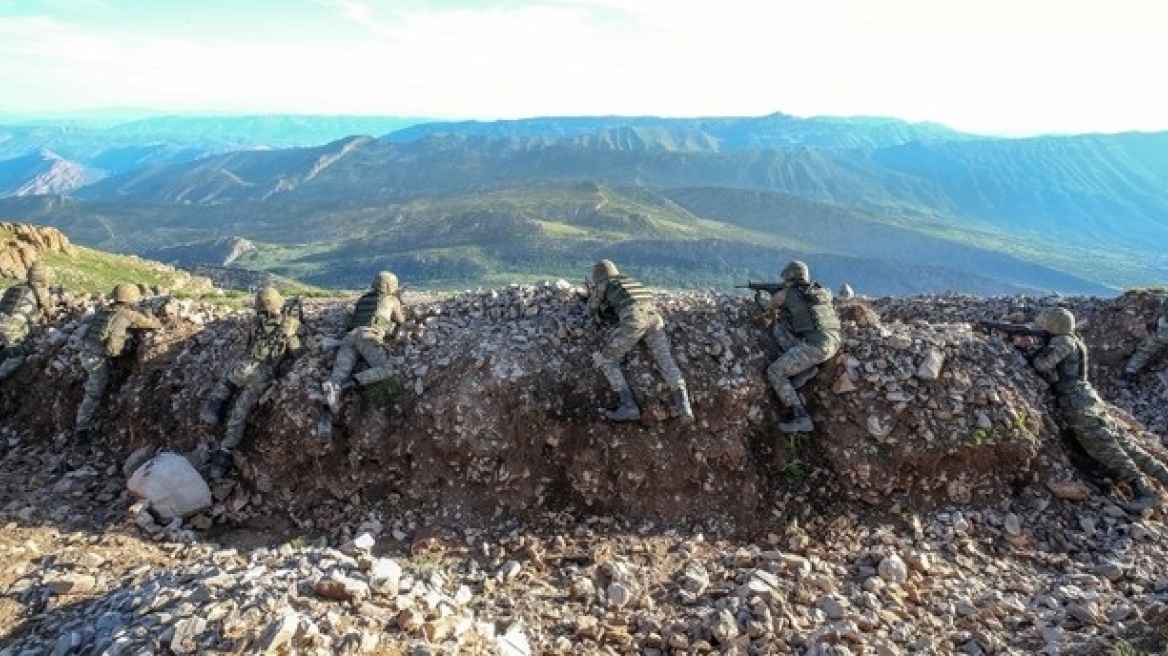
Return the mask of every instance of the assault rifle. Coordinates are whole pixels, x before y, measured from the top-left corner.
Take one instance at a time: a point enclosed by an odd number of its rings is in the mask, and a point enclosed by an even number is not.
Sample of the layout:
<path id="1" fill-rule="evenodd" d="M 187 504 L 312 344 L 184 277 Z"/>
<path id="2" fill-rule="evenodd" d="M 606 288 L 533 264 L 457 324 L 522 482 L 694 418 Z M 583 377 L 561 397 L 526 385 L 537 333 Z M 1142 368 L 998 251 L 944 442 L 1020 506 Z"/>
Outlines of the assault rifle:
<path id="1" fill-rule="evenodd" d="M 1054 335 L 1045 330 L 1020 324 L 988 321 L 980 321 L 975 324 L 975 329 L 986 334 L 1000 334 L 1010 338 L 1012 343 L 1014 337 L 1038 338 L 1040 343 L 1038 348 L 1024 348 L 1027 360 L 1031 359 L 1038 349 L 1045 346 Z"/>
<path id="2" fill-rule="evenodd" d="M 765 292 L 772 295 L 786 286 L 787 282 L 764 282 L 748 281 L 747 285 L 735 285 L 735 288 L 746 288 L 755 291 L 754 300 L 759 306 L 766 307 L 762 300 L 762 293 Z"/>

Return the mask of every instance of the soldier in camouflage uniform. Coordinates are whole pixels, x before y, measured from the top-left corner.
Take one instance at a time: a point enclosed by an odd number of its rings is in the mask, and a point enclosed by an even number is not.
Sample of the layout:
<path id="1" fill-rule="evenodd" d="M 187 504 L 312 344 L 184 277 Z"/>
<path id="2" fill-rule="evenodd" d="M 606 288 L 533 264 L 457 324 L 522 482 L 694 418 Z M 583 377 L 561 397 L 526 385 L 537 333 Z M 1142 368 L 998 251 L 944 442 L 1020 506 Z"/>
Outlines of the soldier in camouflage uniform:
<path id="1" fill-rule="evenodd" d="M 357 301 L 354 313 L 349 325 L 350 329 L 340 346 L 329 378 L 323 385 L 324 396 L 331 412 L 335 414 L 340 411 L 340 393 L 350 382 L 351 375 L 362 387 L 384 380 L 393 375 L 389 352 L 385 347 L 385 342 L 405 320 L 399 293 L 398 279 L 392 272 L 384 271 L 378 273 L 371 286 L 371 290 L 362 295 Z M 368 368 L 352 376 L 359 357 L 367 363 Z"/>
<path id="2" fill-rule="evenodd" d="M 1160 500 L 1143 472 L 1147 472 L 1168 486 L 1168 468 L 1136 444 L 1122 427 L 1109 415 L 1107 407 L 1088 380 L 1088 353 L 1085 343 L 1074 333 L 1075 317 L 1065 308 L 1048 308 L 1040 313 L 1035 322 L 1038 327 L 1054 335 L 1047 345 L 1037 352 L 1032 360 L 1034 368 L 1051 384 L 1061 416 L 1085 451 L 1121 482 L 1128 482 L 1137 498 L 1123 505 L 1127 511 L 1137 513 L 1157 504 Z"/>
<path id="3" fill-rule="evenodd" d="M 772 332 L 783 353 L 766 370 L 767 377 L 781 402 L 790 411 L 790 418 L 779 423 L 780 430 L 786 433 L 809 432 L 815 427 L 797 389 L 819 372 L 818 365 L 835 356 L 841 344 L 841 324 L 833 304 L 831 291 L 817 283 L 811 282 L 807 265 L 799 261 L 791 261 L 782 271 L 783 286 L 772 297 L 769 312 L 777 317 Z"/>
<path id="4" fill-rule="evenodd" d="M 303 349 L 300 337 L 301 326 L 298 317 L 283 314 L 284 300 L 274 287 L 265 287 L 255 296 L 256 315 L 249 338 L 247 356 L 234 364 L 217 383 L 200 415 L 200 420 L 209 425 L 216 425 L 221 421 L 226 404 L 238 392 L 227 419 L 226 431 L 218 449 L 210 455 L 210 466 L 220 474 L 226 470 L 231 459 L 230 454 L 242 440 L 248 417 L 263 393 L 278 376 L 281 363 L 288 357 L 297 357 Z"/>
<path id="5" fill-rule="evenodd" d="M 1145 338 L 1143 342 L 1138 346 L 1126 365 L 1123 378 L 1127 380 L 1134 380 L 1141 371 L 1168 346 L 1168 295 L 1161 299 L 1155 321 L 1155 330 Z"/>
<path id="6" fill-rule="evenodd" d="M 27 355 L 27 339 L 33 327 L 44 321 L 52 318 L 55 306 L 47 286 L 47 269 L 39 260 L 27 269 L 26 282 L 9 287 L 0 298 L 0 351 L 5 359 L 0 364 L 0 380 L 6 379 L 22 365 Z"/>
<path id="7" fill-rule="evenodd" d="M 671 352 L 671 343 L 664 329 L 664 321 L 654 306 L 651 295 L 638 281 L 620 274 L 616 266 L 610 260 L 601 260 L 594 265 L 592 273 L 593 288 L 588 301 L 588 313 L 598 323 L 613 318 L 618 322 L 602 350 L 593 354 L 593 360 L 621 400 L 618 408 L 605 412 L 610 421 L 632 421 L 640 418 L 640 411 L 633 393 L 620 367 L 620 360 L 643 339 L 671 390 L 678 418 L 684 425 L 693 422 L 694 418 L 685 382 Z"/>
<path id="8" fill-rule="evenodd" d="M 118 359 L 132 355 L 135 331 L 162 329 L 162 324 L 157 318 L 143 314 L 132 307 L 140 300 L 139 288 L 135 285 L 123 283 L 116 286 L 112 293 L 113 302 L 100 309 L 85 330 L 80 356 L 82 366 L 88 374 L 84 389 L 84 396 L 76 414 L 74 439 L 79 451 L 88 451 L 96 411 L 101 403 L 108 383 L 111 368 Z"/>

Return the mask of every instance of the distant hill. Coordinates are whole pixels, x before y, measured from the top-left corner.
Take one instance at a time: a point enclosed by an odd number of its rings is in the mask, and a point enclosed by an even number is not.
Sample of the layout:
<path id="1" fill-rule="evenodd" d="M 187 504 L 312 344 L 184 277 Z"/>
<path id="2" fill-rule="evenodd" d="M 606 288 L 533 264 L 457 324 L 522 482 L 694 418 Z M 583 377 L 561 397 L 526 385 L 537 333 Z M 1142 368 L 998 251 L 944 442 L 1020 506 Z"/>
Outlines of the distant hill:
<path id="1" fill-rule="evenodd" d="M 0 213 L 65 227 L 80 242 L 155 257 L 186 266 L 224 264 L 218 254 L 225 239 L 245 239 L 256 247 L 234 258 L 231 265 L 265 270 L 326 286 L 361 286 L 373 267 L 388 267 L 429 286 L 462 286 L 538 276 L 573 275 L 599 256 L 623 258 L 654 285 L 726 288 L 746 277 L 774 277 L 784 258 L 804 257 L 826 281 L 846 281 L 872 294 L 940 291 L 1105 293 L 1168 278 L 1168 143 L 1168 133 L 993 139 L 965 135 L 936 125 L 880 119 L 803 119 L 777 114 L 753 119 L 681 119 L 597 117 L 413 125 L 383 137 L 352 136 L 309 147 L 236 151 L 185 162 L 144 166 L 57 197 L 0 200 Z"/>
<path id="2" fill-rule="evenodd" d="M 63 194 L 91 183 L 100 178 L 99 174 L 77 163 L 69 161 L 50 151 L 42 150 L 35 153 L 5 161 L 0 161 L 0 196 L 14 196 Z"/>

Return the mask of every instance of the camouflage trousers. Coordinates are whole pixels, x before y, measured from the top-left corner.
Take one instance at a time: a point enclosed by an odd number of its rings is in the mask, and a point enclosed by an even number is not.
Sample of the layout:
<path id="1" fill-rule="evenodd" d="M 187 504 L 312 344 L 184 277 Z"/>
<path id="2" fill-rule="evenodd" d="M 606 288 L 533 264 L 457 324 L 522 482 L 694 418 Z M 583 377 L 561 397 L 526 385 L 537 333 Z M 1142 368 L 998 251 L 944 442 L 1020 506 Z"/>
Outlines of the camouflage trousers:
<path id="1" fill-rule="evenodd" d="M 103 400 L 104 394 L 110 378 L 110 359 L 102 353 L 94 350 L 83 349 L 80 355 L 80 361 L 87 374 L 83 392 L 83 397 L 77 411 L 75 421 L 75 429 L 92 429 L 95 415 Z"/>
<path id="2" fill-rule="evenodd" d="M 1077 441 L 1089 455 L 1103 466 L 1112 476 L 1121 481 L 1129 481 L 1141 477 L 1141 472 L 1145 472 L 1168 486 L 1168 468 L 1132 440 L 1128 432 L 1109 414 L 1105 403 L 1092 388 L 1086 385 L 1079 385 L 1070 390 L 1059 393 L 1058 404 L 1062 417 Z"/>
<path id="3" fill-rule="evenodd" d="M 795 336 L 783 325 L 779 324 L 773 332 L 783 354 L 768 366 L 765 374 L 781 403 L 788 408 L 801 406 L 802 402 L 791 379 L 830 359 L 839 351 L 839 341 L 831 341 L 822 346 L 802 341 Z"/>
<path id="4" fill-rule="evenodd" d="M 685 384 L 682 374 L 673 356 L 670 340 L 664 328 L 664 320 L 656 310 L 647 306 L 634 305 L 622 312 L 618 325 L 609 336 L 602 350 L 593 356 L 594 361 L 614 389 L 619 392 L 621 388 L 628 386 L 618 363 L 643 339 L 665 381 L 671 389 L 683 388 Z"/>
<path id="5" fill-rule="evenodd" d="M 348 382 L 359 357 L 365 361 L 371 369 L 387 365 L 390 360 L 390 355 L 383 342 L 384 336 L 384 330 L 370 327 L 352 329 L 345 337 L 337 353 L 329 379 L 332 383 L 341 386 Z"/>
<path id="6" fill-rule="evenodd" d="M 31 328 L 27 320 L 22 315 L 12 316 L 0 315 L 0 349 L 17 346 L 25 340 L 31 332 Z"/>
<path id="7" fill-rule="evenodd" d="M 1168 327 L 1161 327 L 1155 332 L 1147 336 L 1137 348 L 1129 360 L 1125 368 L 1126 372 L 1133 374 L 1137 374 L 1141 371 L 1168 346 Z"/>
<path id="8" fill-rule="evenodd" d="M 212 399 L 228 401 L 234 392 L 237 394 L 228 414 L 224 436 L 220 444 L 221 449 L 229 451 L 235 449 L 243 439 L 248 417 L 265 391 L 276 377 L 276 365 L 246 358 L 235 364 L 220 380 L 212 392 Z"/>

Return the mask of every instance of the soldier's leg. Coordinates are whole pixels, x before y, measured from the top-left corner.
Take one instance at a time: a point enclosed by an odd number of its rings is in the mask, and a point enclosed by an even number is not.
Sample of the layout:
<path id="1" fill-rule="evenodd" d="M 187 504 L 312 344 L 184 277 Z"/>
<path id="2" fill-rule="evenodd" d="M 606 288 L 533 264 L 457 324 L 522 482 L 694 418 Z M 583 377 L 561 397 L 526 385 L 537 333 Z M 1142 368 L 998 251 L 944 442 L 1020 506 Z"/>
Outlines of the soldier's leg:
<path id="1" fill-rule="evenodd" d="M 240 383 L 246 384 L 246 380 L 250 372 L 246 371 L 245 363 L 236 363 L 222 376 L 213 389 L 207 402 L 201 412 L 200 419 L 203 423 L 210 425 L 216 425 L 223 419 L 223 412 L 227 403 L 235 392 L 239 389 Z"/>
<path id="2" fill-rule="evenodd" d="M 104 394 L 109 378 L 109 363 L 107 358 L 101 355 L 86 353 L 81 354 L 81 362 L 88 375 L 84 387 L 83 397 L 76 414 L 75 425 L 76 430 L 88 430 L 92 428 L 93 421 Z"/>
<path id="3" fill-rule="evenodd" d="M 355 328 L 347 334 L 338 350 L 329 379 L 325 381 L 322 387 L 326 402 L 330 410 L 335 414 L 340 412 L 340 392 L 350 380 L 352 371 L 355 366 L 358 355 L 356 344 L 358 332 Z"/>
<path id="4" fill-rule="evenodd" d="M 7 356 L 0 365 L 0 381 L 5 380 L 18 370 L 25 360 L 25 356 L 14 353 L 10 355 L 6 353 Z"/>
<path id="5" fill-rule="evenodd" d="M 1112 428 L 1118 443 L 1123 450 L 1137 466 L 1141 470 L 1152 476 L 1161 483 L 1168 486 L 1168 468 L 1162 462 L 1139 445 L 1121 428 L 1112 421 Z"/>
<path id="6" fill-rule="evenodd" d="M 646 343 L 664 379 L 671 389 L 676 412 L 679 419 L 682 423 L 689 423 L 695 420 L 688 395 L 685 381 L 672 353 L 671 342 L 664 328 L 664 321 L 660 316 L 655 314 L 649 325 L 645 338 Z"/>
<path id="7" fill-rule="evenodd" d="M 1086 409 L 1066 408 L 1064 414 L 1067 424 L 1075 438 L 1087 453 L 1119 481 L 1126 482 L 1142 477 L 1137 465 L 1115 438 L 1117 433 L 1110 429 L 1108 419 L 1104 416 Z"/>
<path id="8" fill-rule="evenodd" d="M 220 444 L 220 449 L 224 451 L 233 451 L 243 439 L 248 418 L 263 393 L 274 378 L 271 372 L 265 369 L 259 369 L 250 379 L 246 385 L 241 388 L 231 409 L 223 439 Z"/>
<path id="9" fill-rule="evenodd" d="M 803 343 L 798 343 L 788 350 L 768 367 L 766 375 L 780 401 L 792 414 L 791 421 L 780 422 L 780 429 L 786 432 L 808 432 L 813 429 L 813 424 L 808 413 L 801 400 L 791 378 L 815 366 L 824 360 L 825 354 L 822 348 Z"/>
<path id="10" fill-rule="evenodd" d="M 594 363 L 620 398 L 620 405 L 616 409 L 607 412 L 607 417 L 613 421 L 630 421 L 640 418 L 640 411 L 631 388 L 618 363 L 641 339 L 648 327 L 648 314 L 641 312 L 635 312 L 623 317 L 613 330 L 601 351 L 593 354 Z"/>
<path id="11" fill-rule="evenodd" d="M 1158 355 L 1168 346 L 1168 330 L 1158 330 L 1144 339 L 1130 358 L 1125 368 L 1125 374 L 1130 377 L 1138 374 Z"/>
<path id="12" fill-rule="evenodd" d="M 388 379 L 396 373 L 391 363 L 390 354 L 383 344 L 381 332 L 372 332 L 361 337 L 356 344 L 359 353 L 364 361 L 370 366 L 366 369 L 357 373 L 354 377 L 359 385 L 366 386 Z"/>

